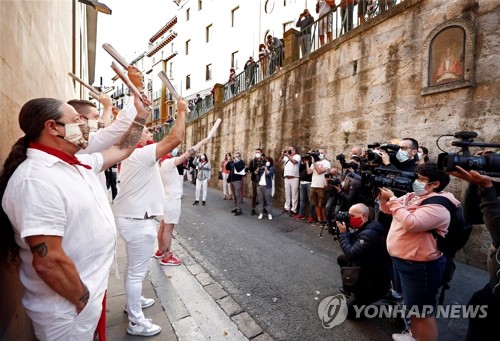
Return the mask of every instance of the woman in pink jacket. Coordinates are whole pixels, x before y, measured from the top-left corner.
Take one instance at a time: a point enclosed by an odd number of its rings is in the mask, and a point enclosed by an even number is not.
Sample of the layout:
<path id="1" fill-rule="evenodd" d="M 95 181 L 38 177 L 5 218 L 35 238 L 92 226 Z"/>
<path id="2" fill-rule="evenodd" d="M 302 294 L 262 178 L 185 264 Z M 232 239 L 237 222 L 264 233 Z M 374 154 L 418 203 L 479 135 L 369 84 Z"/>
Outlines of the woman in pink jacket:
<path id="1" fill-rule="evenodd" d="M 410 318 L 411 337 L 418 340 L 437 340 L 438 332 L 435 317 L 436 295 L 442 283 L 443 273 L 446 261 L 445 257 L 438 248 L 436 240 L 431 232 L 434 230 L 442 236 L 446 235 L 450 221 L 450 214 L 446 207 L 439 204 L 429 204 L 421 205 L 422 201 L 436 195 L 443 196 L 456 206 L 461 203 L 450 193 L 441 191 L 448 185 L 450 178 L 448 174 L 442 171 L 438 171 L 436 165 L 431 162 L 418 167 L 418 177 L 413 184 L 414 191 L 398 198 L 388 188 L 381 188 L 381 210 L 393 217 L 387 238 L 387 249 L 392 259 L 395 275 L 400 278 L 404 303 Z M 402 334 L 393 334 L 393 340 L 399 340 Z"/>

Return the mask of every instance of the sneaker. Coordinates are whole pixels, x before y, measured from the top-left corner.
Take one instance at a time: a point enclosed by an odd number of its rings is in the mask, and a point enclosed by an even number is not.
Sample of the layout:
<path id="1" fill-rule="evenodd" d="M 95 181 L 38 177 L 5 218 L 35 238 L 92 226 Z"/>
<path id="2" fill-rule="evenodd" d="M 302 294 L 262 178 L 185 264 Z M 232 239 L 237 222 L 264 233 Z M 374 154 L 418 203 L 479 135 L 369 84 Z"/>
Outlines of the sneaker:
<path id="1" fill-rule="evenodd" d="M 268 217 L 269 220 L 272 220 L 273 218 L 271 214 L 269 214 Z"/>
<path id="2" fill-rule="evenodd" d="M 287 214 L 291 213 L 290 212 L 290 210 L 286 209 L 284 209 L 282 213 Z"/>
<path id="3" fill-rule="evenodd" d="M 170 257 L 163 257 L 160 262 L 161 265 L 166 266 L 177 266 L 181 264 L 181 260 L 172 254 Z"/>
<path id="4" fill-rule="evenodd" d="M 235 209 L 231 210 L 231 213 L 236 213 L 238 209 L 239 208 L 233 208 Z"/>
<path id="5" fill-rule="evenodd" d="M 263 218 L 263 214 L 259 214 L 258 219 L 262 219 Z"/>
<path id="6" fill-rule="evenodd" d="M 163 252 L 162 252 L 159 250 L 157 250 L 153 256 L 154 258 L 159 259 L 163 258 L 164 256 Z"/>
<path id="7" fill-rule="evenodd" d="M 294 217 L 297 213 L 292 210 L 289 212 L 290 216 L 290 217 Z"/>
<path id="8" fill-rule="evenodd" d="M 314 222 L 314 220 L 310 215 L 307 220 L 308 223 L 313 224 Z"/>
<path id="9" fill-rule="evenodd" d="M 392 289 L 388 290 L 390 291 L 381 299 L 384 301 L 392 303 L 400 303 L 402 300 L 403 296 Z"/>
<path id="10" fill-rule="evenodd" d="M 241 209 L 237 209 L 235 213 L 235 217 L 236 216 L 242 215 L 242 213 Z"/>
<path id="11" fill-rule="evenodd" d="M 197 200 L 195 201 L 194 201 L 193 205 L 198 205 L 199 203 L 199 201 Z"/>
<path id="12" fill-rule="evenodd" d="M 296 214 L 294 217 L 294 219 L 299 220 L 303 220 L 305 217 L 304 216 L 300 214 Z"/>
<path id="13" fill-rule="evenodd" d="M 205 206 L 206 204 L 206 202 L 204 201 L 202 201 L 202 205 Z"/>
<path id="14" fill-rule="evenodd" d="M 148 336 L 156 335 L 156 334 L 160 333 L 161 329 L 161 327 L 152 323 L 149 319 L 145 319 L 137 323 L 129 322 L 127 329 L 127 333 L 131 335 Z"/>
<path id="15" fill-rule="evenodd" d="M 155 304 L 155 300 L 151 298 L 146 298 L 143 296 L 141 296 L 141 308 L 144 309 L 149 307 Z M 124 311 L 124 312 L 128 314 L 127 306 L 125 306 Z"/>
<path id="16" fill-rule="evenodd" d="M 411 334 L 411 332 L 407 332 L 403 331 L 402 333 L 398 333 L 392 334 L 392 339 L 395 341 L 415 341 L 417 340 L 413 338 Z"/>
<path id="17" fill-rule="evenodd" d="M 255 209 L 252 209 L 251 214 L 252 215 L 256 215 L 256 213 Z M 259 219 L 261 219 L 260 217 Z"/>

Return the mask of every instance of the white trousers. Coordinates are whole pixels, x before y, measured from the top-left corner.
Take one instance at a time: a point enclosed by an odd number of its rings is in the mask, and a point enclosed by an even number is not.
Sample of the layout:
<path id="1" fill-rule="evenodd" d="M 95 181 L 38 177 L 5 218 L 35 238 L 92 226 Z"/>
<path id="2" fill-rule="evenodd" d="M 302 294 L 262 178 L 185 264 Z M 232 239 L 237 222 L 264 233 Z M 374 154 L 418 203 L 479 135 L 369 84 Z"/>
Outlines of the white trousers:
<path id="1" fill-rule="evenodd" d="M 284 206 L 285 210 L 290 210 L 296 213 L 297 213 L 297 209 L 299 194 L 299 178 L 297 177 L 289 179 L 285 178 L 284 180 L 285 190 L 285 204 Z"/>
<path id="2" fill-rule="evenodd" d="M 116 225 L 121 237 L 125 242 L 126 250 L 126 259 L 124 275 L 124 282 L 126 297 L 126 302 L 128 313 L 128 319 L 132 322 L 136 323 L 145 319 L 141 306 L 142 283 L 146 275 L 149 264 L 149 260 L 154 250 L 154 245 L 157 235 L 157 225 L 156 220 L 152 219 L 144 220 L 133 220 L 121 217 L 116 217 Z"/>
<path id="3" fill-rule="evenodd" d="M 202 197 L 202 201 L 206 201 L 208 183 L 208 179 L 202 180 L 196 179 L 196 201 L 199 201 L 200 197 L 200 191 L 203 191 Z"/>
<path id="4" fill-rule="evenodd" d="M 229 174 L 223 173 L 223 192 L 224 196 L 228 196 L 232 195 L 232 193 L 230 183 L 227 182 L 227 177 L 228 179 Z"/>

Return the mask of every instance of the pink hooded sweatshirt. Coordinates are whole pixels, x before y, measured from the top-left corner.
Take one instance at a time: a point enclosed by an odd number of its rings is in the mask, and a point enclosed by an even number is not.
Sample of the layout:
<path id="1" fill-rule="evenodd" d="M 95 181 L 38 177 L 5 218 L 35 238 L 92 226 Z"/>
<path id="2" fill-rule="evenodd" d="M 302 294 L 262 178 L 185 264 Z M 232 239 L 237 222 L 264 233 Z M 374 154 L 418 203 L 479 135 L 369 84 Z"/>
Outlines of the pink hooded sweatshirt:
<path id="1" fill-rule="evenodd" d="M 391 256 L 406 260 L 423 262 L 427 261 L 431 261 L 439 258 L 442 254 L 437 247 L 437 242 L 430 231 L 436 229 L 439 234 L 443 236 L 448 232 L 448 226 L 450 222 L 450 215 L 448 210 L 444 206 L 437 204 L 430 204 L 420 205 L 422 201 L 430 197 L 438 195 L 443 196 L 450 200 L 454 205 L 459 206 L 460 202 L 449 192 L 434 192 L 421 196 L 417 196 L 413 193 L 409 193 L 399 198 L 392 198 L 386 202 L 380 205 L 381 211 L 387 214 L 392 214 L 393 218 L 387 238 L 387 246 L 388 252 Z"/>

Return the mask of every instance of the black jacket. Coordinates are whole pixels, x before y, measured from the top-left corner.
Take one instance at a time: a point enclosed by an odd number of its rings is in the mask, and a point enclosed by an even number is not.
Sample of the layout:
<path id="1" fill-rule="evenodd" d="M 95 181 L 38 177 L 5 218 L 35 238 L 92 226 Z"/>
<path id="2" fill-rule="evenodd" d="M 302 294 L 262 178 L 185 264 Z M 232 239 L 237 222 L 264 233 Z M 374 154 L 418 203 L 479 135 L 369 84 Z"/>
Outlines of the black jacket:
<path id="1" fill-rule="evenodd" d="M 353 292 L 364 290 L 370 290 L 375 291 L 380 295 L 386 294 L 389 289 L 392 268 L 386 245 L 386 232 L 384 227 L 378 221 L 369 221 L 362 227 L 351 233 L 349 232 L 341 233 L 339 237 L 339 242 L 343 252 L 347 258 L 349 266 L 359 266 L 362 268 L 359 281 L 355 288 L 353 288 Z"/>
<path id="2" fill-rule="evenodd" d="M 241 160 L 237 162 L 235 162 L 231 160 L 231 161 L 226 164 L 226 170 L 230 170 L 230 173 L 228 177 L 229 181 L 227 182 L 240 181 L 241 181 L 244 176 L 245 175 L 241 175 L 234 173 L 236 172 L 240 172 L 245 168 L 245 164 L 243 160 Z"/>

